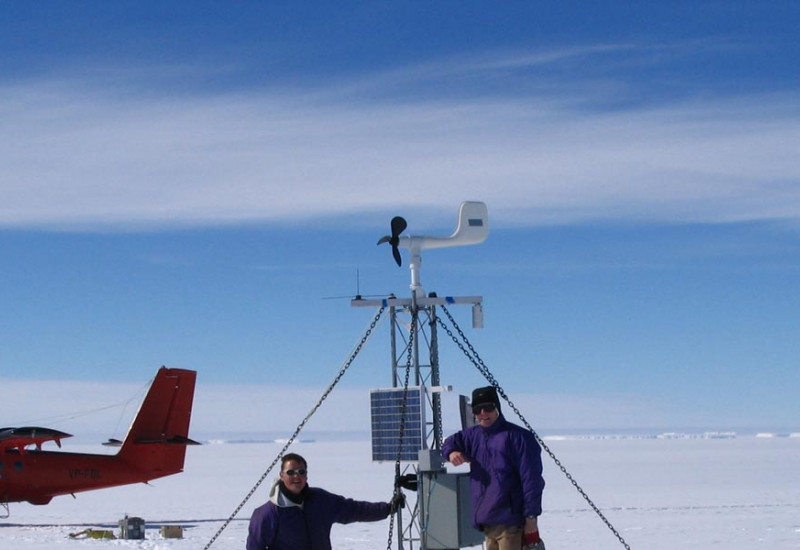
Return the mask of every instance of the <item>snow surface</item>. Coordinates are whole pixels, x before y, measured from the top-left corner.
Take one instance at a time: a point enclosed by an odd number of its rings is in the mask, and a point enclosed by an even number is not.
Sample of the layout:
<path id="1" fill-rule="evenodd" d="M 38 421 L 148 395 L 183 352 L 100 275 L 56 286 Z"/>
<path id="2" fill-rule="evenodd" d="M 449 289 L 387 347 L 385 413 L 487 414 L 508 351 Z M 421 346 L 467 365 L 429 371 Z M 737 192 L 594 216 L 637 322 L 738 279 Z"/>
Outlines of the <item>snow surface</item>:
<path id="1" fill-rule="evenodd" d="M 666 437 L 636 437 L 548 438 L 545 442 L 633 549 L 650 550 L 684 549 L 773 550 L 800 549 L 800 437 L 712 434 L 704 437 L 670 434 Z M 281 450 L 283 443 L 216 443 L 188 449 L 185 473 L 144 484 L 55 498 L 49 505 L 11 504 L 11 516 L 0 521 L 0 549 L 28 550 L 84 548 L 203 549 L 246 496 Z M 392 490 L 394 465 L 371 462 L 369 441 L 320 441 L 295 444 L 292 449 L 309 459 L 309 483 L 361 500 L 388 500 Z M 549 457 L 545 456 L 546 495 L 540 525 L 548 550 L 624 548 Z M 335 526 L 332 537 L 336 550 L 372 550 L 387 547 L 388 521 Z M 244 549 L 249 515 L 265 498 L 274 470 L 210 547 L 211 549 Z M 89 528 L 118 530 L 118 521 L 126 515 L 142 517 L 147 523 L 147 540 L 112 540 L 72 539 L 68 535 Z M 160 525 L 183 525 L 183 539 L 161 539 Z M 99 452 L 95 446 L 64 444 L 66 451 Z"/>

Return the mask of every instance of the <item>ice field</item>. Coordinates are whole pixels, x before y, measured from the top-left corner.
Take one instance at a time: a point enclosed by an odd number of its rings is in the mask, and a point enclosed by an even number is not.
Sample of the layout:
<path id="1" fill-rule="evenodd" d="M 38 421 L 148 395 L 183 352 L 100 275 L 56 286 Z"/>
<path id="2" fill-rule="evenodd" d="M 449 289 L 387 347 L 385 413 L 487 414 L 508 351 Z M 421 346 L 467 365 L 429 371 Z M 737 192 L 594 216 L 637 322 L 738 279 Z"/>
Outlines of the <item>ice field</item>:
<path id="1" fill-rule="evenodd" d="M 720 438 L 679 436 L 667 437 L 638 437 L 545 438 L 548 446 L 633 549 L 650 550 L 698 549 L 751 550 L 783 550 L 800 548 L 800 437 L 759 435 Z M 188 449 L 185 473 L 144 484 L 57 497 L 47 507 L 13 502 L 10 517 L 0 521 L 0 549 L 29 550 L 82 548 L 203 549 L 259 479 L 283 447 L 283 443 L 216 443 Z M 392 489 L 394 464 L 371 462 L 369 440 L 330 441 L 321 439 L 293 445 L 291 449 L 309 460 L 309 483 L 360 500 L 389 500 Z M 611 549 L 624 547 L 548 457 L 544 456 L 546 487 L 540 528 L 548 550 Z M 380 522 L 335 526 L 332 537 L 336 550 L 371 550 L 387 547 L 388 519 Z M 266 499 L 269 484 L 278 472 L 274 470 L 210 547 L 218 550 L 244 548 L 249 514 Z M 146 540 L 95 540 L 68 536 L 88 528 L 118 530 L 118 521 L 126 515 L 144 518 L 147 526 Z M 160 525 L 182 525 L 183 539 L 162 539 Z M 98 446 L 65 444 L 65 451 L 102 452 Z"/>

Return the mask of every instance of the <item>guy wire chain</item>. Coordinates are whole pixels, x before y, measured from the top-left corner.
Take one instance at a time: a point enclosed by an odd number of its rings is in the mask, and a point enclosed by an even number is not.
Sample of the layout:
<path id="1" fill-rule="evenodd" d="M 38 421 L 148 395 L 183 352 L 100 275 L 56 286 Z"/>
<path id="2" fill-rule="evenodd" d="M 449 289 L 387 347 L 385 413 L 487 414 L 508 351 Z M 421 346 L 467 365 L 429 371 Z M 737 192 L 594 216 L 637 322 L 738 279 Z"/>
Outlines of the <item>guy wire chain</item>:
<path id="1" fill-rule="evenodd" d="M 413 345 L 415 338 L 418 319 L 418 314 L 415 308 L 412 313 L 412 320 L 408 343 L 406 347 L 406 353 L 407 359 L 406 364 L 403 396 L 401 404 L 400 427 L 400 431 L 398 447 L 395 464 L 395 480 L 392 501 L 401 491 L 397 481 L 400 475 L 400 467 L 403 443 L 405 432 L 406 412 L 409 378 L 412 362 Z M 387 543 L 387 550 L 391 550 L 393 536 L 395 513 L 390 513 L 389 525 Z"/>
<path id="2" fill-rule="evenodd" d="M 368 328 L 346 362 L 332 382 L 324 392 L 316 404 L 298 426 L 267 469 L 261 476 L 245 497 L 205 546 L 203 550 L 208 550 L 215 541 L 234 519 L 260 486 L 299 434 L 310 419 L 318 410 L 352 364 L 371 335 L 379 320 L 385 310 L 386 306 L 382 306 L 372 320 Z"/>
<path id="3" fill-rule="evenodd" d="M 525 426 L 534 436 L 537 441 L 579 493 L 627 550 L 631 550 L 628 544 L 621 535 L 581 487 L 539 435 L 527 421 L 519 410 L 509 398 L 478 354 L 445 306 L 441 306 L 448 318 L 455 328 L 464 344 L 457 340 L 452 331 L 438 318 L 438 322 L 464 354 L 483 375 L 490 384 L 495 387 L 502 398 L 507 402 L 509 406 L 521 420 Z M 465 349 L 464 343 L 470 350 Z"/>
<path id="4" fill-rule="evenodd" d="M 430 348 L 431 350 L 431 365 L 437 365 L 437 372 L 439 363 L 438 348 L 438 337 L 434 329 L 437 322 L 437 317 L 434 305 L 430 309 L 429 328 L 431 336 Z M 439 414 L 434 414 L 434 434 L 437 435 L 436 448 L 441 449 L 443 445 L 443 421 L 441 413 L 441 402 L 436 393 L 431 396 L 431 406 L 435 400 L 439 402 Z M 437 379 L 432 381 L 435 385 L 439 385 L 440 381 L 437 374 Z"/>

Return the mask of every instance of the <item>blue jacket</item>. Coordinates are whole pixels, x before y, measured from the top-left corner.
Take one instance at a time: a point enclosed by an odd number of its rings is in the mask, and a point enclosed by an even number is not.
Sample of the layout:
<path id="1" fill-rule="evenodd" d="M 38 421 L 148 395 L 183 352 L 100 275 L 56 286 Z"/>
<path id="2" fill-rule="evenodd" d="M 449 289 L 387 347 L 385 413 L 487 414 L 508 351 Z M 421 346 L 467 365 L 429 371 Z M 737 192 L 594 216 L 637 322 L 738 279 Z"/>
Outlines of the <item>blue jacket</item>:
<path id="1" fill-rule="evenodd" d="M 361 521 L 377 521 L 386 518 L 390 513 L 389 503 L 356 501 L 321 489 L 310 487 L 302 505 L 295 504 L 282 497 L 276 483 L 272 489 L 269 501 L 255 510 L 251 517 L 246 547 L 247 550 L 331 550 L 330 535 L 331 528 L 334 523 L 344 524 Z"/>
<path id="2" fill-rule="evenodd" d="M 542 494 L 545 484 L 542 474 L 541 449 L 532 432 L 509 422 L 501 415 L 488 429 L 477 425 L 463 430 L 447 438 L 442 446 L 442 456 L 446 461 L 452 451 L 460 451 L 470 460 L 470 483 L 473 519 L 473 525 L 480 530 L 483 525 L 507 525 L 522 526 L 526 516 L 539 516 L 542 511 Z"/>

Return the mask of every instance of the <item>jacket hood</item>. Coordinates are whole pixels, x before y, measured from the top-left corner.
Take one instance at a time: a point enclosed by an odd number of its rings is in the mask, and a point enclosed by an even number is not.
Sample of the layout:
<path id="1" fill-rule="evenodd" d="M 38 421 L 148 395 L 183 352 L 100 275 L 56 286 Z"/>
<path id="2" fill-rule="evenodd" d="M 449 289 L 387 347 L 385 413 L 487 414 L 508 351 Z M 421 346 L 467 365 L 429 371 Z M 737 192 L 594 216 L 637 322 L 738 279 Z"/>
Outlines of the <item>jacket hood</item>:
<path id="1" fill-rule="evenodd" d="M 283 508 L 295 506 L 302 508 L 303 504 L 294 502 L 285 496 L 281 490 L 281 483 L 280 479 L 275 479 L 270 490 L 269 501 L 273 502 L 277 506 Z"/>

